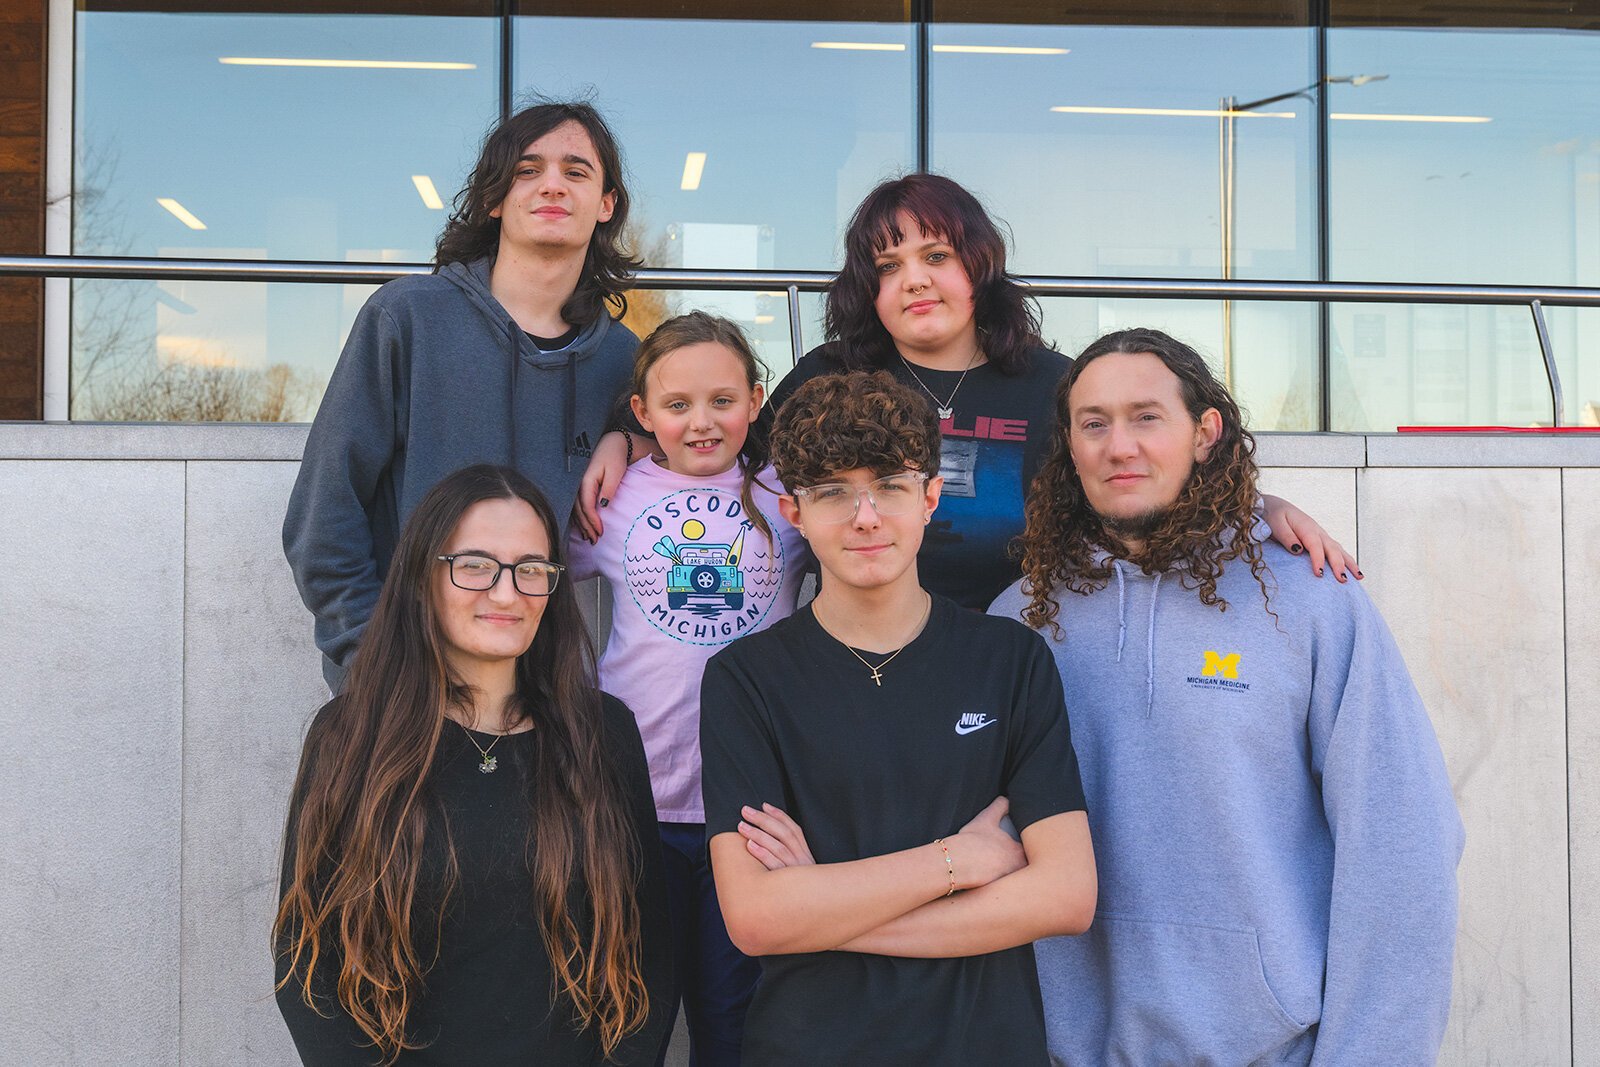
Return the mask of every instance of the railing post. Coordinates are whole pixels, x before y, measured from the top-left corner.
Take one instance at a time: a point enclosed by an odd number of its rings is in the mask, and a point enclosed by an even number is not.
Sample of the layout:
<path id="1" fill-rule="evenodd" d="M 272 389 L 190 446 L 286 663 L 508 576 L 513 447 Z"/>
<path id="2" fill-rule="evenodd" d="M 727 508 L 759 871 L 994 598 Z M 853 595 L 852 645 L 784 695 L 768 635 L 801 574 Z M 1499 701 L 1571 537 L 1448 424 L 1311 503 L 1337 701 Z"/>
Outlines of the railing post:
<path id="1" fill-rule="evenodd" d="M 1556 363 L 1541 302 L 1536 299 L 1529 304 L 1532 314 L 1550 388 L 1552 407 L 1552 427 L 1559 427 L 1563 425 L 1564 404 L 1558 369 Z"/>
<path id="2" fill-rule="evenodd" d="M 799 287 L 792 284 L 787 287 L 787 301 L 793 362 L 797 362 L 804 353 L 803 340 L 800 316 Z"/>

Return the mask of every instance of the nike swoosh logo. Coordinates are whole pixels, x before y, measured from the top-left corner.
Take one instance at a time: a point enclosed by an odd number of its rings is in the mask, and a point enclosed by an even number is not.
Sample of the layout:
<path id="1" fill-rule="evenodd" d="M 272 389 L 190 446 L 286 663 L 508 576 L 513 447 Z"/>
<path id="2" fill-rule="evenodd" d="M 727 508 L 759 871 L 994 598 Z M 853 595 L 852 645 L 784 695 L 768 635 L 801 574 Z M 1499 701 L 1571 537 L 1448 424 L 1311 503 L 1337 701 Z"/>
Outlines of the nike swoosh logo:
<path id="1" fill-rule="evenodd" d="M 954 728 L 958 735 L 966 735 L 998 722 L 998 720 L 990 719 L 971 726 L 958 725 Z"/>

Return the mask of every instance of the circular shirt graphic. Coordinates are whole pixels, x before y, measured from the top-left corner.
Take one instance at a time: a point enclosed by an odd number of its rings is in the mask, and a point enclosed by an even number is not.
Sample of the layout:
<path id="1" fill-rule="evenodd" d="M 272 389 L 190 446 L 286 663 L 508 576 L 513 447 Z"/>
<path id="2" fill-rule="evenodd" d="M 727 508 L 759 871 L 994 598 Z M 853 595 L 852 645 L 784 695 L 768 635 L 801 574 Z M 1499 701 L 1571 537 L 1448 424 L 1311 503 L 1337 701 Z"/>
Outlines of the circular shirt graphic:
<path id="1" fill-rule="evenodd" d="M 767 615 L 783 582 L 782 544 L 759 531 L 750 520 L 737 494 L 723 490 L 694 488 L 670 493 L 642 512 L 630 527 L 624 546 L 624 565 L 627 588 L 634 603 L 655 628 L 678 640 L 696 645 L 722 645 L 756 629 Z"/>

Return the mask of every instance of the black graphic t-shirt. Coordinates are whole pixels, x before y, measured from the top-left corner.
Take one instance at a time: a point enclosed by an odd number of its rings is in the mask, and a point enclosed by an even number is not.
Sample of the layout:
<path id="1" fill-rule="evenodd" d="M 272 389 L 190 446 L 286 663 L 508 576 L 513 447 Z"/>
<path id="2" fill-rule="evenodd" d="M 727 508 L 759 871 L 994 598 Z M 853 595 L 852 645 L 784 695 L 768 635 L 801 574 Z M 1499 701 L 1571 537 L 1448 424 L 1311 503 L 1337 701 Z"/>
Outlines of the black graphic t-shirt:
<path id="1" fill-rule="evenodd" d="M 709 660 L 702 688 L 703 783 L 708 837 L 737 830 L 742 804 L 774 803 L 797 820 L 819 864 L 842 862 L 900 851 L 953 834 L 999 794 L 1010 798 L 1012 819 L 1019 828 L 1085 805 L 1058 672 L 1042 638 L 1014 620 L 978 615 L 936 595 L 925 631 L 883 669 L 881 687 L 849 650 L 822 630 L 808 606 L 769 629 L 736 641 Z M 960 1064 L 1047 1064 L 1040 993 L 1030 944 L 967 958 L 913 959 L 839 951 L 764 957 L 762 978 L 746 1019 L 744 1060 L 751 1065 Z"/>
<path id="2" fill-rule="evenodd" d="M 956 390 L 962 372 L 915 368 L 915 375 L 898 359 L 885 368 L 924 398 L 929 390 L 943 401 L 955 390 L 952 418 L 942 421 L 941 471 L 945 481 L 940 504 L 927 531 L 918 558 L 920 579 L 926 588 L 981 612 L 1022 573 L 1009 553 L 1010 542 L 1024 530 L 1024 495 L 1047 450 L 1055 429 L 1054 400 L 1056 387 L 1070 365 L 1070 358 L 1043 347 L 1030 350 L 1025 372 L 1012 376 L 987 363 L 973 369 Z M 776 410 L 807 380 L 845 369 L 825 345 L 806 354 L 775 388 L 755 432 L 767 433 Z"/>

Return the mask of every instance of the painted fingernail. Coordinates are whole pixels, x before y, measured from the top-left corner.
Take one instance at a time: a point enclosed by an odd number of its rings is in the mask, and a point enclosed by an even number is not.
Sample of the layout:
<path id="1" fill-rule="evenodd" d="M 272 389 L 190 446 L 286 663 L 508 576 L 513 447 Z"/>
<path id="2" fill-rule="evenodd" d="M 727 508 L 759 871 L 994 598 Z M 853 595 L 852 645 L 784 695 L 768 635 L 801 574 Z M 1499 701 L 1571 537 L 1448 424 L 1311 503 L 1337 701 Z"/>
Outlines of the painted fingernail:
<path id="1" fill-rule="evenodd" d="M 603 508 L 607 507 L 609 503 L 608 499 L 604 498 L 599 499 L 599 506 Z"/>
<path id="2" fill-rule="evenodd" d="M 1301 554 L 1304 550 L 1302 544 L 1296 543 L 1290 546 L 1290 551 L 1295 554 Z"/>
<path id="3" fill-rule="evenodd" d="M 1358 580 L 1364 580 L 1364 574 L 1360 571 L 1358 569 L 1355 573 Z"/>
<path id="4" fill-rule="evenodd" d="M 1315 575 L 1319 578 L 1323 576 L 1323 572 L 1322 568 L 1315 568 L 1314 571 Z"/>

